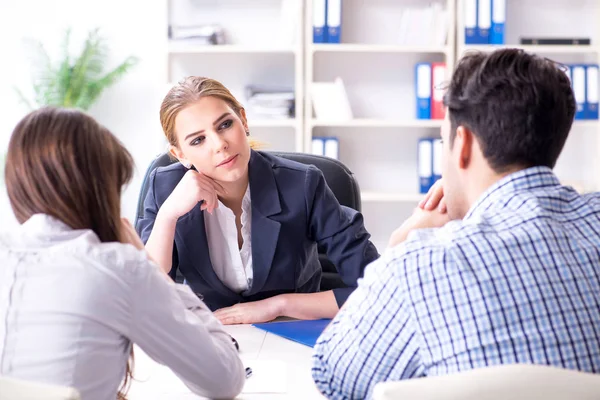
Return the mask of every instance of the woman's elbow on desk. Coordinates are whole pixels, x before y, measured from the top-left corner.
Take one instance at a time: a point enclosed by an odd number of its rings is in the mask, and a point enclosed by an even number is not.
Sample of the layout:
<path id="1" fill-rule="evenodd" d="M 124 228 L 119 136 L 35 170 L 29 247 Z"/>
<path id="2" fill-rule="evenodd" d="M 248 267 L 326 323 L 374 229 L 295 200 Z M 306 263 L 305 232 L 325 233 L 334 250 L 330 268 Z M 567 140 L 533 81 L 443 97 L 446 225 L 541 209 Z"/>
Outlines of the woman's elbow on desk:
<path id="1" fill-rule="evenodd" d="M 242 390 L 246 379 L 245 368 L 239 356 L 238 351 L 232 344 L 231 337 L 227 334 L 222 335 L 218 335 L 218 339 L 214 338 L 215 342 L 219 341 L 220 346 L 219 356 L 214 361 L 211 366 L 211 373 L 215 377 L 213 391 L 211 398 L 226 399 L 233 398 L 239 394 Z"/>
<path id="2" fill-rule="evenodd" d="M 240 394 L 244 386 L 246 379 L 246 374 L 245 369 L 239 357 L 236 364 L 230 366 L 225 375 L 223 375 L 222 382 L 220 382 L 220 386 L 216 392 L 214 397 L 217 398 L 230 399 L 235 397 Z"/>
<path id="3" fill-rule="evenodd" d="M 245 369 L 242 362 L 237 355 L 234 357 L 229 357 L 229 355 L 223 359 L 211 365 L 208 372 L 205 369 L 202 374 L 210 374 L 210 383 L 201 387 L 191 382 L 185 382 L 188 387 L 196 394 L 207 397 L 217 399 L 232 399 L 241 393 L 246 379 Z M 198 378 L 200 379 L 206 379 L 206 376 Z"/>

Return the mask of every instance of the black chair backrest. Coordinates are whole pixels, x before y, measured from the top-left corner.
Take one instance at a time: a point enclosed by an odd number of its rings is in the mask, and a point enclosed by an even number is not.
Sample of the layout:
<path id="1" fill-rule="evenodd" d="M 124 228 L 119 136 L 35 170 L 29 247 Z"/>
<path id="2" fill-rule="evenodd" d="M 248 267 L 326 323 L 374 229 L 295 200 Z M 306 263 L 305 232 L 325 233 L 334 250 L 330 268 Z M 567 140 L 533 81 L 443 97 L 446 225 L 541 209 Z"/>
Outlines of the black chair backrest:
<path id="1" fill-rule="evenodd" d="M 272 151 L 271 154 L 284 158 L 305 164 L 311 164 L 321 170 L 328 185 L 342 206 L 343 205 L 361 212 L 361 202 L 360 191 L 358 183 L 353 174 L 344 164 L 337 160 L 322 156 L 305 153 L 285 152 L 280 152 Z M 148 191 L 148 180 L 151 172 L 155 169 L 162 166 L 167 166 L 175 162 L 168 153 L 164 153 L 152 161 L 145 174 L 138 200 L 137 211 L 135 222 L 143 217 L 143 208 L 144 200 Z"/>
<path id="2" fill-rule="evenodd" d="M 323 156 L 305 153 L 285 152 L 278 152 L 272 151 L 271 154 L 307 165 L 313 165 L 319 169 L 323 173 L 325 180 L 340 204 L 361 212 L 361 198 L 358 183 L 353 173 L 341 162 L 335 159 Z"/>
<path id="3" fill-rule="evenodd" d="M 152 171 L 159 167 L 167 166 L 177 161 L 172 158 L 168 153 L 163 153 L 153 160 L 147 169 L 144 176 L 138 200 L 135 222 L 136 229 L 138 221 L 144 216 L 144 202 L 149 189 L 149 184 L 148 180 Z"/>

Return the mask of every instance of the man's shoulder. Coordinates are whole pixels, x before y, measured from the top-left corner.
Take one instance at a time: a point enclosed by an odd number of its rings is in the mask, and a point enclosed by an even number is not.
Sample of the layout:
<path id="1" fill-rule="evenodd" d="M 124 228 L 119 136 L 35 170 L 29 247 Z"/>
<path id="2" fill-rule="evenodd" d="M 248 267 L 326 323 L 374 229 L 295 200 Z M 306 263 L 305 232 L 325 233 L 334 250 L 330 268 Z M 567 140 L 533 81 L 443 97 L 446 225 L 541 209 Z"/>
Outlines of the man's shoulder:
<path id="1" fill-rule="evenodd" d="M 429 282 L 447 279 L 454 274 L 459 267 L 460 251 L 467 246 L 477 246 L 477 243 L 481 243 L 485 234 L 485 228 L 477 224 L 470 223 L 469 221 L 456 220 L 448 222 L 444 227 L 436 228 L 418 229 L 410 232 L 406 240 L 397 246 L 388 249 L 385 253 L 386 263 L 396 269 L 394 273 L 404 279 L 408 288 L 429 283 Z"/>
<path id="2" fill-rule="evenodd" d="M 456 238 L 453 234 L 458 228 L 455 223 L 452 221 L 445 226 L 440 228 L 435 228 L 419 229 L 411 231 L 405 241 L 391 248 L 388 248 L 385 253 L 388 263 L 397 265 L 402 270 L 401 273 L 405 275 L 409 273 L 413 273 L 424 267 L 429 267 L 432 262 L 447 262 L 447 255 Z M 450 224 L 454 226 L 449 227 Z"/>

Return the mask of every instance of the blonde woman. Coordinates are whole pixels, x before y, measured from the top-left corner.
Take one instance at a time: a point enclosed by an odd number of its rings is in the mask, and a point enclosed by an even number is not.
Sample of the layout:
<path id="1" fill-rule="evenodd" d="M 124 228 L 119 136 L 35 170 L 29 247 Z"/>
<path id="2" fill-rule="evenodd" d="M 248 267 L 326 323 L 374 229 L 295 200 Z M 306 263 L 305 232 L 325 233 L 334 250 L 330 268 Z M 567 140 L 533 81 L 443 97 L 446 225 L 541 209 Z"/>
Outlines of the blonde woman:
<path id="1" fill-rule="evenodd" d="M 148 251 L 165 272 L 172 274 L 177 267 L 192 288 L 225 324 L 263 322 L 282 316 L 304 319 L 332 318 L 354 289 L 367 264 L 379 256 L 370 240 L 360 213 L 340 205 L 327 185 L 321 172 L 316 168 L 284 159 L 253 149 L 244 108 L 221 83 L 208 78 L 189 77 L 171 89 L 162 103 L 160 115 L 161 124 L 170 145 L 170 152 L 179 162 L 156 170 L 151 174 L 144 214 L 136 226 Z M 317 247 L 322 248 L 335 265 L 347 287 L 319 293 L 321 273 Z"/>

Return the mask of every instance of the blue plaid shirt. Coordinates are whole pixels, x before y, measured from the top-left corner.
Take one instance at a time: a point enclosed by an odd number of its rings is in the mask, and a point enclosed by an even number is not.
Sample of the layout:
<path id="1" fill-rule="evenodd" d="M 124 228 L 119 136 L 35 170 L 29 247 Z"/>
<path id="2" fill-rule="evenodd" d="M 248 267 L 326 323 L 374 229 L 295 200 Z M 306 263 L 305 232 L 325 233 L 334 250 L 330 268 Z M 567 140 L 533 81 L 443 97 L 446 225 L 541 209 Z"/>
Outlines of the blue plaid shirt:
<path id="1" fill-rule="evenodd" d="M 319 339 L 314 350 L 312 374 L 317 386 L 325 396 L 336 399 L 368 398 L 377 382 L 447 374 L 495 364 L 526 363 L 545 364 L 591 372 L 600 373 L 600 194 L 580 195 L 570 188 L 562 186 L 549 168 L 534 167 L 507 176 L 488 189 L 473 206 L 463 220 L 450 222 L 442 228 L 418 230 L 411 233 L 405 242 L 387 251 L 380 259 L 369 265 L 358 287 Z"/>

